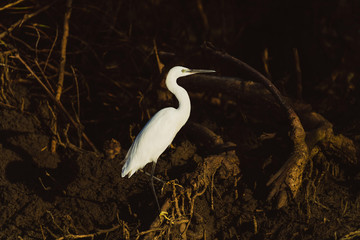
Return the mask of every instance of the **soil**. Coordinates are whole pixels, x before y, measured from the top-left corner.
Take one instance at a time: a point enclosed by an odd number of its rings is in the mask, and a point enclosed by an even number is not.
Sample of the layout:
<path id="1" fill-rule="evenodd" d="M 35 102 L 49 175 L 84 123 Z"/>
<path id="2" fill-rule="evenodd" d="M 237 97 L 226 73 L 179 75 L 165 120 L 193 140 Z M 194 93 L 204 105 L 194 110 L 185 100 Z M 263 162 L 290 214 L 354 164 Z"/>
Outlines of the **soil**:
<path id="1" fill-rule="evenodd" d="M 43 81 L 55 89 L 57 85 L 63 21 L 66 1 L 58 1 L 2 39 L 3 43 L 1 48 L 0 145 L 0 239 L 134 239 L 138 238 L 181 239 L 360 239 L 360 170 L 359 165 L 360 119 L 359 108 L 360 92 L 358 62 L 360 54 L 358 16 L 360 7 L 356 1 L 320 1 L 290 4 L 284 1 L 275 4 L 263 0 L 250 3 L 218 3 L 214 1 L 182 4 L 157 1 L 146 3 L 74 1 L 70 25 L 64 87 L 61 99 L 63 106 L 83 127 L 74 126 L 63 111 L 16 56 L 17 52 Z M 306 165 L 300 190 L 284 207 L 277 209 L 275 200 L 266 200 L 270 190 L 266 183 L 291 155 L 292 146 L 288 133 L 290 127 L 284 111 L 275 102 L 273 105 L 220 92 L 216 89 L 191 90 L 192 110 L 189 122 L 177 135 L 172 145 L 159 157 L 155 175 L 166 183 L 155 180 L 155 187 L 161 206 L 171 200 L 167 216 L 158 228 L 152 228 L 159 214 L 150 185 L 150 177 L 139 171 L 130 178 L 121 178 L 123 160 L 133 139 L 152 115 L 165 106 L 176 106 L 177 102 L 167 91 L 162 82 L 168 69 L 178 64 L 217 70 L 217 76 L 235 76 L 250 80 L 247 73 L 206 54 L 199 47 L 204 40 L 209 40 L 258 69 L 263 69 L 262 55 L 265 49 L 269 50 L 271 65 L 270 76 L 284 95 L 296 102 L 306 103 L 333 123 L 334 132 L 348 137 L 357 149 L 356 161 L 350 163 L 345 156 L 325 153 L 311 159 Z M 211 159 L 226 156 L 230 160 L 218 166 L 203 193 L 191 200 L 186 191 L 195 187 L 191 177 Z M 220 150 L 214 149 L 193 133 L 190 123 L 199 123 L 233 146 Z M 25 9 L 9 8 L 3 14 L 3 28 L 8 28 L 32 8 L 40 9 L 50 3 L 46 1 L 24 1 L 18 7 L 33 6 Z M 297 99 L 295 81 L 297 74 L 293 58 L 293 47 L 298 47 L 301 58 L 303 93 L 302 100 Z M 44 76 L 35 63 L 37 58 L 45 71 Z M 160 62 L 166 64 L 163 73 L 159 73 Z M 185 225 L 187 235 L 181 235 L 181 229 Z M 56 152 L 50 149 L 55 138 Z M 55 41 L 54 54 L 48 53 Z M 145 172 L 151 172 L 151 167 L 146 165 Z M 47 57 L 49 66 L 44 67 Z M 38 32 L 41 36 L 37 46 Z M 159 61 L 154 55 L 159 52 Z M 177 200 L 180 210 L 175 208 Z M 83 133 L 91 140 L 86 140 Z"/>

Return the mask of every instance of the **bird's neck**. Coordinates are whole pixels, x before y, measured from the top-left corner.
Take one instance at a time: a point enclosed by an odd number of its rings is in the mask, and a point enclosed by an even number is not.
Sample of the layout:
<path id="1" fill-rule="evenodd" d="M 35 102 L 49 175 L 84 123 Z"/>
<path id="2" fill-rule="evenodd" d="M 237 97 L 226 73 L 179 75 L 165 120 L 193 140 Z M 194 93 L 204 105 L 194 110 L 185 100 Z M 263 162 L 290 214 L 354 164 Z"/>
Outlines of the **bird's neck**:
<path id="1" fill-rule="evenodd" d="M 190 115 L 191 105 L 189 96 L 186 90 L 180 86 L 178 84 L 176 87 L 169 89 L 176 97 L 179 103 L 178 111 L 181 116 L 185 117 L 186 115 L 186 118 L 185 123 Z"/>

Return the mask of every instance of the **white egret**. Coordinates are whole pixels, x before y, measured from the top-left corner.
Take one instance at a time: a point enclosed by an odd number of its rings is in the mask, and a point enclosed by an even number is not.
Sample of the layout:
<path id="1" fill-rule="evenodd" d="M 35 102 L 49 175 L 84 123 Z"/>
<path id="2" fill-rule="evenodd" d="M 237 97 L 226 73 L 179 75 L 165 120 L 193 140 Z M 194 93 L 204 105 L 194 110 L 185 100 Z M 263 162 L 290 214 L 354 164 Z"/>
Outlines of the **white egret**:
<path id="1" fill-rule="evenodd" d="M 200 70 L 190 69 L 179 66 L 174 66 L 168 73 L 166 80 L 166 85 L 170 92 L 174 94 L 178 100 L 179 104 L 179 108 L 168 107 L 163 109 L 158 112 L 149 120 L 145 126 L 137 136 L 135 140 L 132 144 L 125 158 L 125 163 L 122 169 L 122 177 L 126 176 L 130 177 L 137 171 L 141 169 L 148 163 L 153 162 L 151 177 L 152 188 L 159 210 L 160 208 L 156 195 L 153 183 L 153 176 L 155 169 L 156 163 L 159 157 L 171 143 L 178 132 L 184 125 L 187 121 L 190 115 L 191 105 L 189 96 L 186 90 L 177 84 L 177 78 L 199 73 L 209 73 L 216 72 L 213 70 Z"/>

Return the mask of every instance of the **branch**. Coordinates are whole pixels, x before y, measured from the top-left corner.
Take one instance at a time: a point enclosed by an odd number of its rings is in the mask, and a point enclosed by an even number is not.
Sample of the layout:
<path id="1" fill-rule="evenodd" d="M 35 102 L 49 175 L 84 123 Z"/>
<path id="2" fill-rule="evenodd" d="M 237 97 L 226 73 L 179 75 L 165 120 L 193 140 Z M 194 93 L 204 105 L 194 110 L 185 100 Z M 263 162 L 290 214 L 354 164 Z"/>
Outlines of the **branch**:
<path id="1" fill-rule="evenodd" d="M 66 53 L 67 41 L 69 33 L 69 20 L 71 15 L 72 7 L 72 0 L 67 0 L 66 3 L 66 10 L 64 20 L 64 27 L 62 40 L 61 45 L 61 54 L 59 70 L 59 74 L 57 87 L 55 99 L 58 103 L 60 100 L 63 88 L 64 77 L 66 61 Z M 53 153 L 56 151 L 57 141 L 55 137 L 54 136 L 51 142 L 51 152 Z M 55 132 L 57 131 L 57 122 L 55 121 L 53 125 Z"/>
<path id="2" fill-rule="evenodd" d="M 2 11 L 8 8 L 10 8 L 17 5 L 18 4 L 24 1 L 25 0 L 18 0 L 18 1 L 11 3 L 8 4 L 3 7 L 0 8 L 0 11 Z"/>
<path id="3" fill-rule="evenodd" d="M 61 56 L 60 61 L 59 74 L 57 88 L 56 95 L 55 97 L 57 101 L 59 101 L 61 97 L 63 87 L 66 58 L 66 53 L 67 43 L 69 32 L 69 22 L 72 10 L 72 0 L 67 0 L 66 3 L 66 11 L 64 19 L 64 30 L 61 45 Z"/>

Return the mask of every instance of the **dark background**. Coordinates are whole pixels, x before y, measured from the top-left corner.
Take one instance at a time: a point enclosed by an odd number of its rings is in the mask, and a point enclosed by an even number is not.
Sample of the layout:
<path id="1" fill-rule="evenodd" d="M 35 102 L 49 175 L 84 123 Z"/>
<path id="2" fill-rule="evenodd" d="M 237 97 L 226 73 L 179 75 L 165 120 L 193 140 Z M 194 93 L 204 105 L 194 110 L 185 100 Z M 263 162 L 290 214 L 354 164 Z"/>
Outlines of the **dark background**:
<path id="1" fill-rule="evenodd" d="M 308 104 L 332 123 L 335 131 L 353 140 L 358 146 L 360 129 L 359 106 L 360 0 L 275 1 L 263 0 L 241 1 L 229 0 L 153 1 L 115 0 L 101 1 L 73 0 L 67 47 L 64 87 L 61 101 L 73 117 L 78 116 L 88 137 L 103 154 L 104 141 L 114 138 L 120 143 L 122 150 L 117 158 L 108 160 L 104 155 L 95 156 L 90 146 L 84 142 L 81 152 L 59 145 L 55 154 L 48 153 L 49 145 L 54 133 L 51 127 L 54 120 L 51 108 L 60 111 L 25 67 L 14 57 L 16 51 L 43 81 L 56 88 L 59 73 L 60 53 L 66 1 L 25 0 L 13 7 L 0 10 L 1 61 L 0 150 L 1 171 L 0 186 L 0 237 L 6 239 L 22 237 L 26 239 L 55 239 L 71 234 L 87 234 L 119 224 L 118 219 L 123 220 L 133 239 L 139 231 L 147 230 L 157 214 L 147 177 L 140 173 L 129 179 L 120 178 L 121 162 L 132 141 L 131 137 L 137 134 L 152 115 L 164 106 L 176 106 L 176 102 L 166 90 L 163 80 L 171 66 L 180 65 L 192 68 L 215 69 L 217 76 L 242 78 L 256 81 L 247 73 L 201 49 L 203 42 L 210 42 L 216 47 L 242 60 L 266 75 L 263 61 L 264 51 L 268 52 L 269 76 L 284 96 L 296 101 L 296 71 L 294 49 L 298 49 L 302 78 L 302 103 Z M 266 107 L 264 103 L 247 101 L 241 102 L 236 97 L 218 93 L 213 88 L 205 88 L 190 93 L 192 101 L 192 113 L 190 120 L 204 125 L 226 140 L 236 142 L 242 174 L 238 184 L 234 186 L 234 176 L 225 180 L 217 174 L 215 178 L 215 210 L 210 209 L 210 195 L 208 191 L 198 201 L 195 212 L 201 217 L 194 217 L 190 230 L 195 231 L 198 226 L 203 227 L 209 239 L 335 239 L 357 230 L 359 226 L 359 181 L 358 166 L 341 165 L 336 159 L 328 159 L 307 167 L 308 184 L 302 188 L 297 201 L 290 201 L 289 206 L 279 210 L 266 200 L 268 189 L 265 184 L 269 176 L 278 170 L 288 156 L 290 149 L 287 136 L 288 124 L 282 112 L 262 112 Z M 169 180 L 186 175 L 180 169 L 188 172 L 207 154 L 191 142 L 191 131 L 185 127 L 174 140 L 175 149 L 168 150 L 159 161 L 158 174 Z M 71 125 L 65 134 L 69 121 L 63 114 L 58 114 L 56 119 L 60 138 L 78 146 L 78 130 Z M 264 132 L 277 132 L 277 138 L 268 146 L 260 148 L 250 140 Z M 97 239 L 127 239 L 125 232 L 118 228 L 107 236 L 99 235 Z M 190 162 L 188 166 L 170 169 L 170 161 Z M 271 157 L 278 162 L 265 171 L 260 167 Z M 25 15 L 33 13 L 49 4 L 49 8 L 27 20 Z M 156 53 L 165 67 L 160 74 Z M 43 74 L 37 66 L 36 62 L 47 68 Z M 2 1 L 0 7 L 15 1 Z M 309 188 L 315 197 L 309 200 Z M 235 189 L 239 194 L 239 198 L 234 197 Z M 339 168 L 340 174 L 333 174 Z M 21 24 L 15 23 L 25 19 Z"/>

